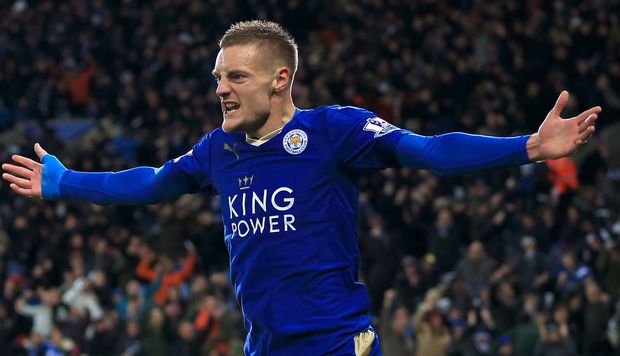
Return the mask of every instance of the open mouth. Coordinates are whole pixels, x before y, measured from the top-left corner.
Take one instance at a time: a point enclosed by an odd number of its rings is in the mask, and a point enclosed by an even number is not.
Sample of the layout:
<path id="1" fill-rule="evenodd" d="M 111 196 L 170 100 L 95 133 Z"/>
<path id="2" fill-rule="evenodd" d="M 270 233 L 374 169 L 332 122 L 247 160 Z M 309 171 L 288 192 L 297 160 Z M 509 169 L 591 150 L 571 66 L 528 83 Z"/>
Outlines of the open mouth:
<path id="1" fill-rule="evenodd" d="M 241 106 L 237 103 L 230 102 L 228 103 L 224 103 L 224 113 L 228 115 L 229 114 L 236 112 L 240 107 Z"/>

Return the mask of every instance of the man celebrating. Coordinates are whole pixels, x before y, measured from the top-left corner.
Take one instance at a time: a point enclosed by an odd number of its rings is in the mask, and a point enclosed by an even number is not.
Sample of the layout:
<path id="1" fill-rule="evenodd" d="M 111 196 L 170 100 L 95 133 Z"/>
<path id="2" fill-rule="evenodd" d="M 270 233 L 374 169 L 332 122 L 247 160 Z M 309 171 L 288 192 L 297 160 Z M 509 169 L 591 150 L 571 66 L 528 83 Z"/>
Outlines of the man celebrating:
<path id="1" fill-rule="evenodd" d="M 230 272 L 233 286 L 242 309 L 248 334 L 244 350 L 247 355 L 380 355 L 379 342 L 370 324 L 369 303 L 365 287 L 357 281 L 359 254 L 356 231 L 358 194 L 357 181 L 362 170 L 404 166 L 429 169 L 441 174 L 468 173 L 569 155 L 592 135 L 600 107 L 594 107 L 573 118 L 563 120 L 560 115 L 569 98 L 568 92 L 562 92 L 537 133 L 525 136 L 501 138 L 454 133 L 430 137 L 422 136 L 394 127 L 369 111 L 352 107 L 331 106 L 308 110 L 297 109 L 292 101 L 291 90 L 298 60 L 297 45 L 291 36 L 277 24 L 263 21 L 235 23 L 223 36 L 213 72 L 218 84 L 216 92 L 220 98 L 223 115 L 222 128 L 206 134 L 187 154 L 169 161 L 159 168 L 139 167 L 125 171 L 95 173 L 70 171 L 36 143 L 35 150 L 43 164 L 18 155 L 12 157 L 18 165 L 3 164 L 4 176 L 14 191 L 22 195 L 50 199 L 67 199 L 106 204 L 148 204 L 190 193 L 213 190 L 220 193 L 226 243 L 230 257 Z"/>

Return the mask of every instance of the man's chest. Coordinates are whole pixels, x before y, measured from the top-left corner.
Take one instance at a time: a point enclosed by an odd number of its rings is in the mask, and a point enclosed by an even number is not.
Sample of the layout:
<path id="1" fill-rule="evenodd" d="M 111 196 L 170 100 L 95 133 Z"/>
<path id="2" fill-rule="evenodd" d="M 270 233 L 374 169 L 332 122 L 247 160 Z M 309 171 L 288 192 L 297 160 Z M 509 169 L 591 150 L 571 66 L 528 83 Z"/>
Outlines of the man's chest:
<path id="1" fill-rule="evenodd" d="M 211 145 L 211 168 L 213 185 L 221 197 L 222 213 L 225 225 L 240 234 L 245 231 L 268 232 L 276 232 L 280 229 L 294 229 L 297 214 L 304 213 L 318 202 L 318 197 L 324 196 L 333 178 L 335 167 L 327 146 L 318 138 L 309 137 L 306 133 L 300 130 L 294 130 L 294 135 L 280 135 L 258 147 L 250 145 L 237 139 L 222 140 L 217 146 Z"/>
<path id="2" fill-rule="evenodd" d="M 307 133 L 301 130 L 293 130 L 293 135 L 279 135 L 259 146 L 254 146 L 235 138 L 224 139 L 211 148 L 211 168 L 213 184 L 217 191 L 222 195 L 232 195 L 242 193 L 265 194 L 269 195 L 276 191 L 284 189 L 306 190 L 311 189 L 316 181 L 329 174 L 334 168 L 327 148 L 318 137 L 309 138 Z"/>

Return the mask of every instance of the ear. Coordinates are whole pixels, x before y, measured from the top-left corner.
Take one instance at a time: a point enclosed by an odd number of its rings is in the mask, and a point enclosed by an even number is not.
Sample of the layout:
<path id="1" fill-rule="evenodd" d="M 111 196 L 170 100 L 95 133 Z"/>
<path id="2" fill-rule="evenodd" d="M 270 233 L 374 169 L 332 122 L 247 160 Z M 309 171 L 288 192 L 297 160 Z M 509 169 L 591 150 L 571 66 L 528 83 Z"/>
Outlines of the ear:
<path id="1" fill-rule="evenodd" d="M 275 77 L 273 81 L 273 92 L 278 93 L 284 91 L 288 87 L 290 83 L 290 69 L 287 67 L 280 67 L 276 69 L 276 73 Z"/>

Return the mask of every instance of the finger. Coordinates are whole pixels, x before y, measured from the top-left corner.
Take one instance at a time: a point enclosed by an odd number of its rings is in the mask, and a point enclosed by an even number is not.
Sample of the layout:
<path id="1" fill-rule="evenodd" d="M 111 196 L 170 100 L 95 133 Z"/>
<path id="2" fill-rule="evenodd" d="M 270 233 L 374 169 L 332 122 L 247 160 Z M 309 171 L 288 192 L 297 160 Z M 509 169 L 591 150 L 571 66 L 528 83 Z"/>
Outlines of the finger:
<path id="1" fill-rule="evenodd" d="M 29 178 L 33 176 L 33 171 L 30 170 L 21 166 L 17 166 L 12 164 L 3 164 L 1 168 L 5 171 L 21 177 L 25 177 Z"/>
<path id="2" fill-rule="evenodd" d="M 560 94 L 552 110 L 555 114 L 560 115 L 569 99 L 569 93 L 565 90 L 560 93 Z"/>
<path id="3" fill-rule="evenodd" d="M 17 193 L 25 196 L 32 197 L 32 190 L 30 189 L 25 189 L 20 187 L 15 184 L 10 184 L 10 188 Z"/>
<path id="4" fill-rule="evenodd" d="M 588 127 L 593 126 L 596 121 L 598 117 L 596 114 L 591 114 L 590 116 L 579 124 L 579 133 L 580 133 L 587 129 Z"/>
<path id="5" fill-rule="evenodd" d="M 15 162 L 19 163 L 28 168 L 34 171 L 35 170 L 39 170 L 42 168 L 42 164 L 38 163 L 33 160 L 23 156 L 19 155 L 13 155 L 12 158 Z"/>
<path id="6" fill-rule="evenodd" d="M 583 112 L 574 118 L 580 124 L 585 120 L 591 115 L 600 113 L 602 110 L 603 109 L 599 106 L 595 106 L 597 107 L 593 107 Z"/>
<path id="7" fill-rule="evenodd" d="M 576 139 L 576 144 L 582 144 L 586 143 L 588 139 L 592 136 L 595 131 L 595 127 L 593 126 L 591 126 L 586 129 L 586 130 L 579 134 L 577 141 Z"/>
<path id="8" fill-rule="evenodd" d="M 34 194 L 32 193 L 32 189 L 26 188 L 22 188 L 20 187 L 16 184 L 12 184 L 8 186 L 16 193 L 27 197 L 34 197 Z"/>
<path id="9" fill-rule="evenodd" d="M 39 143 L 36 143 L 34 146 L 34 150 L 38 157 L 41 159 L 46 155 L 48 154 L 41 146 Z"/>
<path id="10" fill-rule="evenodd" d="M 19 186 L 20 187 L 29 189 L 32 187 L 32 183 L 30 180 L 18 177 L 7 173 L 2 173 L 2 178 L 13 184 L 15 184 Z"/>

